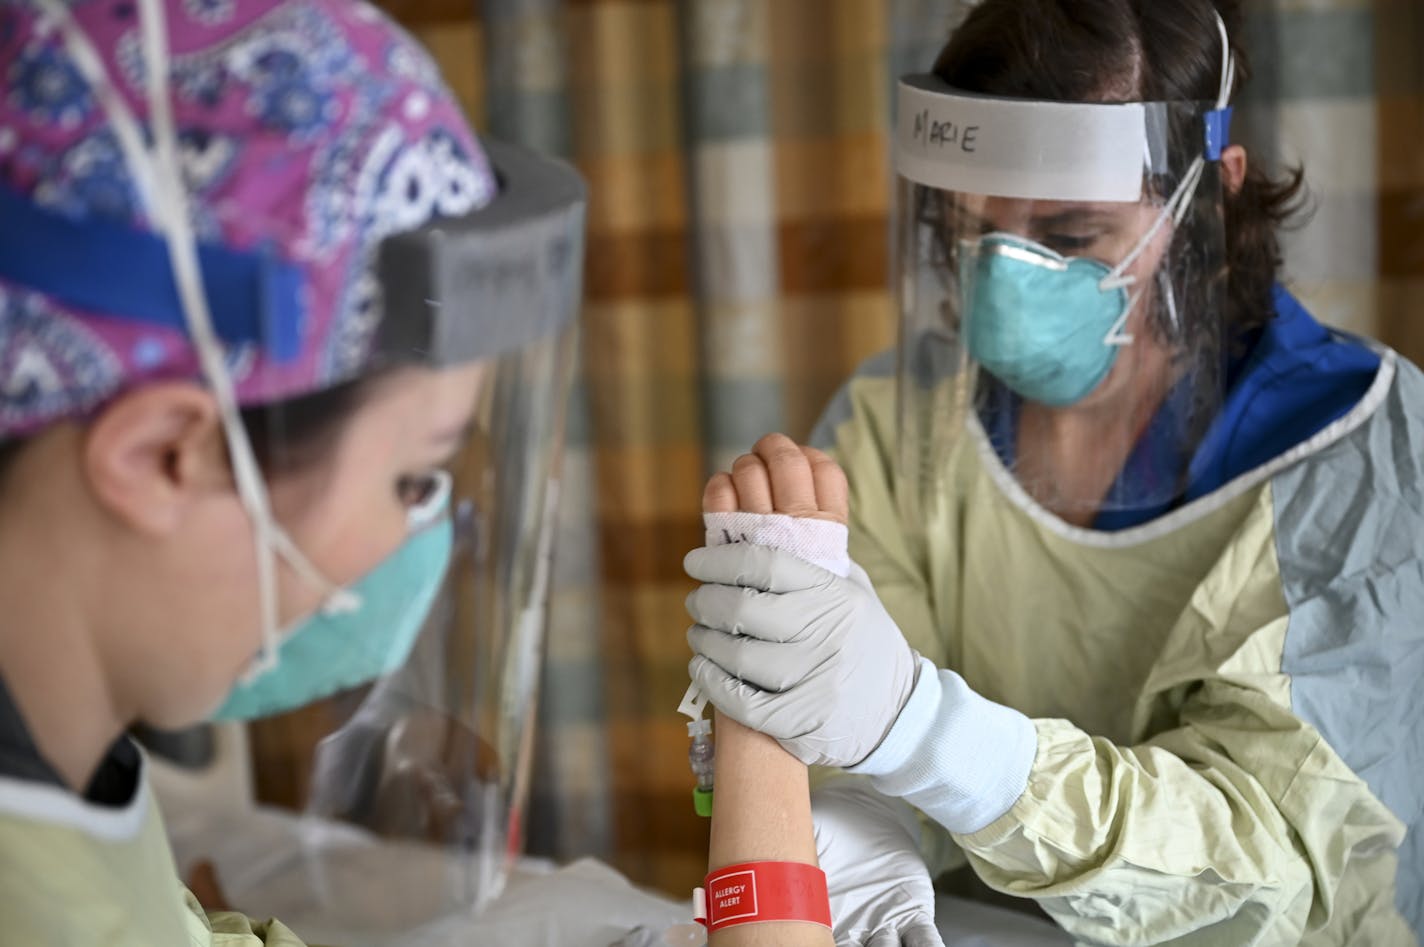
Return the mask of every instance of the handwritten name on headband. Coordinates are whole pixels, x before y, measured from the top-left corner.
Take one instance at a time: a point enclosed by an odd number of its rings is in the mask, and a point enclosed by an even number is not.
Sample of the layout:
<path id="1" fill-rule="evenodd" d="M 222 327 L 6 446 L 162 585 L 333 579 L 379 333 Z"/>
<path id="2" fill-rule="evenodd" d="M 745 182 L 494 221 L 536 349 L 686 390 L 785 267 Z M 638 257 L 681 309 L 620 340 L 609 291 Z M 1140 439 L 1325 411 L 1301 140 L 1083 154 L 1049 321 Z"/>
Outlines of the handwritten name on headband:
<path id="1" fill-rule="evenodd" d="M 947 148 L 957 148 L 965 153 L 972 154 L 976 152 L 981 126 L 977 125 L 963 125 L 951 120 L 944 120 L 932 116 L 929 109 L 923 109 L 915 115 L 913 138 L 926 147 Z"/>

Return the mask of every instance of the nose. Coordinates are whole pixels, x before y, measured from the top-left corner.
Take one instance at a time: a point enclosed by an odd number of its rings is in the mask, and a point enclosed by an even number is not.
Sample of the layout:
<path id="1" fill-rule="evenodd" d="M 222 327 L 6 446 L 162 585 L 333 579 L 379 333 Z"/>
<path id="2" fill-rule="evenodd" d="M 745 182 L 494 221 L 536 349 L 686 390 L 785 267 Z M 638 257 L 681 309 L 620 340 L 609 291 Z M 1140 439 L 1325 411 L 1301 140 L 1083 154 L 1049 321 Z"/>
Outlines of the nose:
<path id="1" fill-rule="evenodd" d="M 1029 200 L 990 197 L 984 200 L 982 209 L 977 216 L 983 221 L 986 233 L 1004 233 L 1031 239 L 1033 235 L 1031 225 L 1033 214 L 1034 202 Z"/>

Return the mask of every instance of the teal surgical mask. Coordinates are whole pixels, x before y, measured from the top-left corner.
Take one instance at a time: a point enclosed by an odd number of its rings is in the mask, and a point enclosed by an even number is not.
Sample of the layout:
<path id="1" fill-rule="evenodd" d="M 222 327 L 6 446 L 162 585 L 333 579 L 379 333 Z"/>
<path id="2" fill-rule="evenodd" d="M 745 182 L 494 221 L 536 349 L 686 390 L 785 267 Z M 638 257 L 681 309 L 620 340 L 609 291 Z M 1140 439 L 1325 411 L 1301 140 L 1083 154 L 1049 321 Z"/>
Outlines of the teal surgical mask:
<path id="1" fill-rule="evenodd" d="M 966 321 L 967 345 L 972 358 L 1011 389 L 1028 400 L 1061 408 L 1081 401 L 1105 380 L 1121 348 L 1133 340 L 1124 330 L 1134 302 L 1122 280 L 1109 267 L 1095 260 L 1065 257 L 1033 241 L 1007 234 L 990 234 L 966 250 L 971 298 Z"/>
<path id="2" fill-rule="evenodd" d="M 966 320 L 966 344 L 971 357 L 1008 387 L 1029 401 L 1060 408 L 1077 404 L 1105 381 L 1122 348 L 1135 342 L 1125 326 L 1142 293 L 1129 291 L 1138 281 L 1128 270 L 1144 253 L 1164 227 L 1181 225 L 1202 177 L 1205 161 L 1197 159 L 1145 233 L 1115 268 L 1093 259 L 1066 257 L 1039 243 L 1010 233 L 991 233 L 961 247 L 965 270 L 961 281 L 970 291 Z M 1169 279 L 1159 272 L 1158 280 L 1168 321 L 1175 331 L 1181 325 Z"/>
<path id="3" fill-rule="evenodd" d="M 270 667 L 237 684 L 212 719 L 219 720 L 245 720 L 281 713 L 390 673 L 404 664 L 432 606 L 452 556 L 453 530 L 449 514 L 450 480 L 442 471 L 431 494 L 409 512 L 410 534 L 402 546 L 352 586 L 331 597 L 322 609 L 282 635 Z"/>

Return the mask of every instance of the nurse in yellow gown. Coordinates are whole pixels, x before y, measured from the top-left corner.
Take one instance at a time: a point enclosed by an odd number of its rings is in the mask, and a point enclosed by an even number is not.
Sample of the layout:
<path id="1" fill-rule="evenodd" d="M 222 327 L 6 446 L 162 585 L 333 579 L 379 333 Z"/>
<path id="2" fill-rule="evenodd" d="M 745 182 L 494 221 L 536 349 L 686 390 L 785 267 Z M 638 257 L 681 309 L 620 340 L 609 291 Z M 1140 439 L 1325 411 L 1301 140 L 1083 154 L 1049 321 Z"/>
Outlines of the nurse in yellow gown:
<path id="1" fill-rule="evenodd" d="M 1230 138 L 1231 106 L 1243 75 L 1236 4 L 984 0 L 952 37 L 930 73 L 899 84 L 896 151 L 901 197 L 895 274 L 902 315 L 900 348 L 866 365 L 835 399 L 812 440 L 839 460 L 851 484 L 850 552 L 867 577 L 839 579 L 783 554 L 741 545 L 692 553 L 694 678 L 723 712 L 773 736 L 800 758 L 863 776 L 864 820 L 885 820 L 884 796 L 923 815 L 919 847 L 932 873 L 966 863 L 982 884 L 1047 915 L 1077 942 L 1099 944 L 1414 944 L 1424 925 L 1424 375 L 1392 350 L 1322 327 L 1279 282 L 1276 229 L 1297 186 L 1272 182 Z M 888 916 L 909 887 L 858 876 L 858 917 Z M 912 681 L 876 673 L 898 649 L 914 649 L 920 665 Z"/>

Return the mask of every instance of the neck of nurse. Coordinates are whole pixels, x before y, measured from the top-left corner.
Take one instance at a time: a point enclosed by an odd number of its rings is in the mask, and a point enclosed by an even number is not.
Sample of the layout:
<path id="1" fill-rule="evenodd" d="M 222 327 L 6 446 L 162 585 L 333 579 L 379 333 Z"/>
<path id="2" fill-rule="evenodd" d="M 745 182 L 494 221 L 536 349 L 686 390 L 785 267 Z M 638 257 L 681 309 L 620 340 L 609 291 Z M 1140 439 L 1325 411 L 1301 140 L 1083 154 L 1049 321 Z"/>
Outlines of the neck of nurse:
<path id="1" fill-rule="evenodd" d="M 1088 529 L 1096 519 L 1103 502 L 1146 429 L 1163 402 L 1170 385 L 1165 381 L 1150 382 L 1093 406 L 1059 409 L 1031 403 L 1025 404 L 1019 423 L 1017 477 L 1038 503 L 1069 524 Z"/>
<path id="2" fill-rule="evenodd" d="M 27 494 L 23 485 L 12 494 L 9 481 L 0 508 L 0 674 L 38 750 L 71 790 L 83 792 L 113 741 L 123 732 L 126 718 L 115 701 L 90 616 L 94 616 L 84 595 L 97 553 L 75 544 L 63 525 L 68 519 L 38 489 Z"/>

